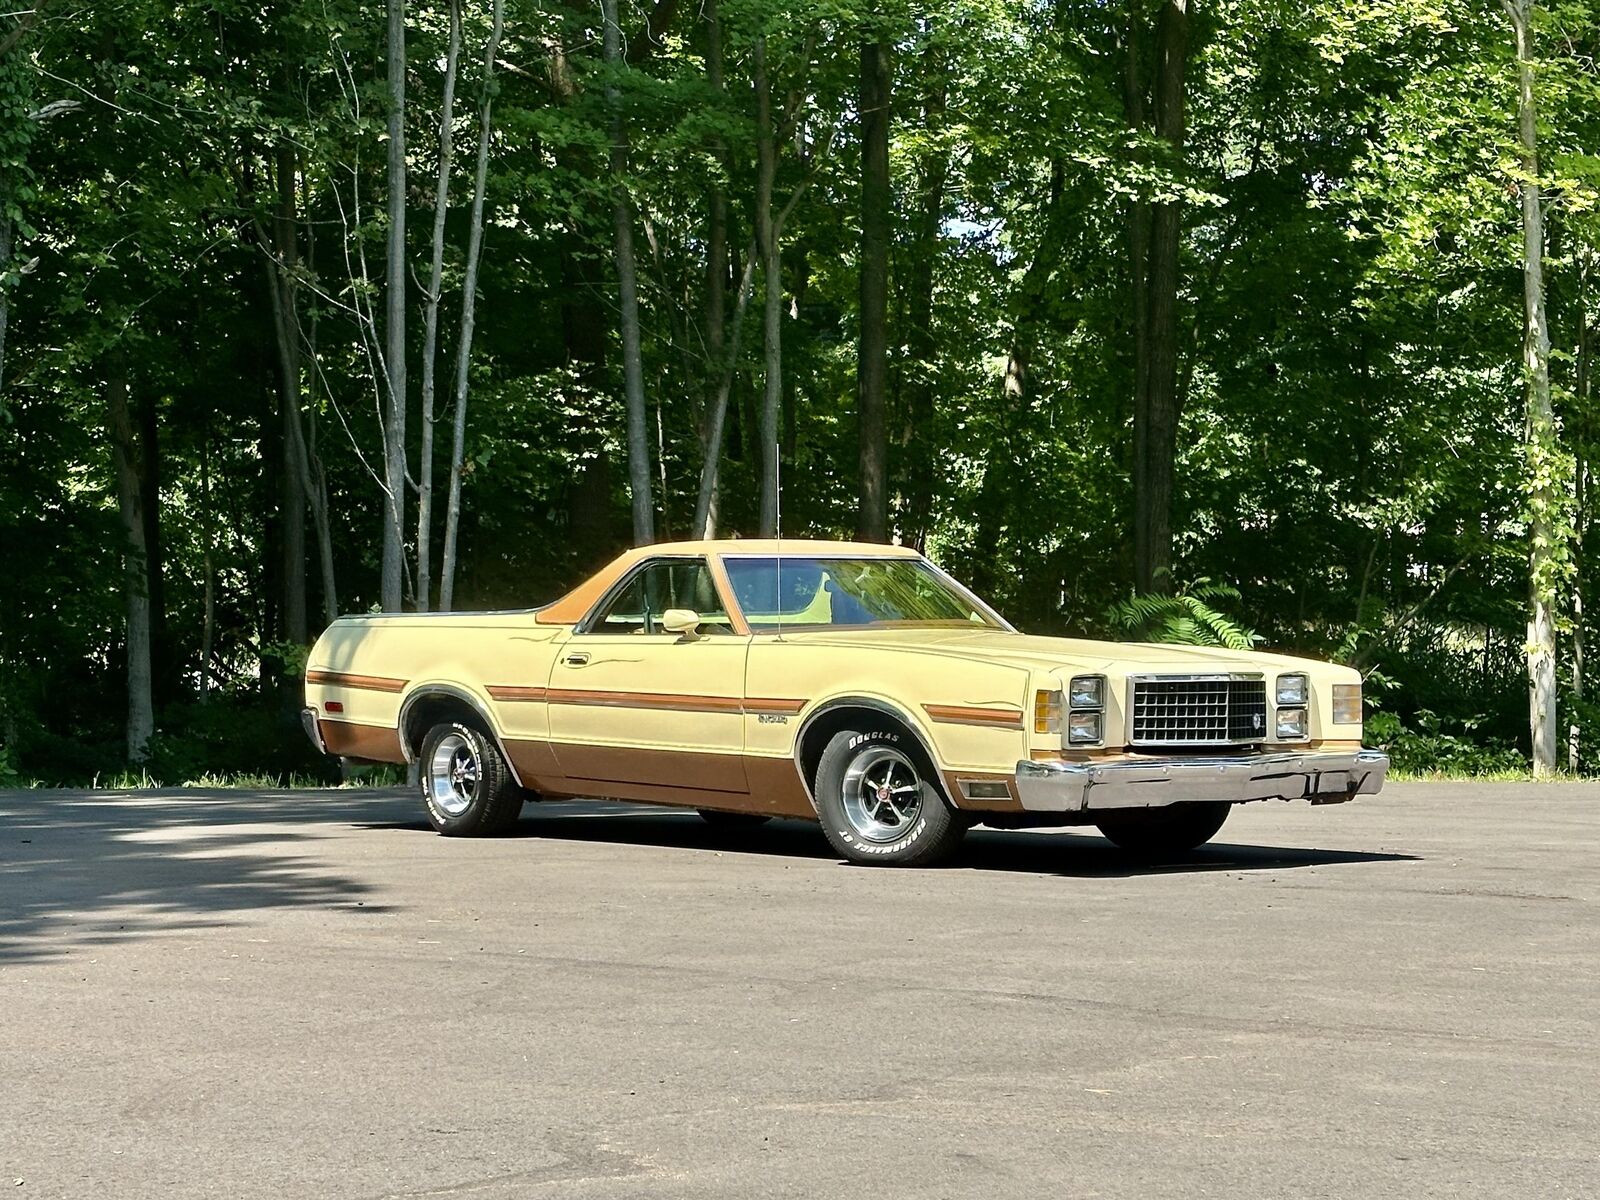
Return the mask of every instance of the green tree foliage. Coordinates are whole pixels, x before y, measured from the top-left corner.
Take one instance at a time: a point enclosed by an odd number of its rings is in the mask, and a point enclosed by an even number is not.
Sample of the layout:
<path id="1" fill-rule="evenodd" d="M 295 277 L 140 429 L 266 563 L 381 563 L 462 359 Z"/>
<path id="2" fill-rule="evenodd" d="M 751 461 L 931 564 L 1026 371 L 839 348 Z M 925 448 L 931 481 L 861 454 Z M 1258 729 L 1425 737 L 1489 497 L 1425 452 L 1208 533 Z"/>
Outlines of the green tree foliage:
<path id="1" fill-rule="evenodd" d="M 605 63 L 599 0 L 508 0 L 495 80 L 455 592 L 458 607 L 529 605 L 551 597 L 631 540 L 615 198 L 626 196 L 637 278 L 648 466 L 658 538 L 691 532 L 713 399 L 728 380 L 715 516 L 721 534 L 755 533 L 760 521 L 766 350 L 758 263 L 734 356 L 736 310 L 759 219 L 755 48 L 764 47 L 774 109 L 782 352 L 777 386 L 785 534 L 847 535 L 858 526 L 862 45 L 891 49 L 887 470 L 890 534 L 924 546 L 1025 628 L 1267 647 L 1333 657 L 1382 673 L 1385 711 L 1426 735 L 1525 744 L 1530 502 L 1549 503 L 1565 692 L 1585 629 L 1576 599 L 1592 591 L 1593 356 L 1600 337 L 1600 3 L 1562 0 L 1534 12 L 1555 441 L 1524 451 L 1516 59 L 1504 12 L 1475 0 L 1190 5 L 1182 148 L 1129 121 L 1125 84 L 1130 52 L 1147 54 L 1156 2 L 954 0 L 938 8 L 847 0 L 619 0 L 620 62 Z M 242 0 L 205 4 L 113 0 L 0 18 L 0 297 L 0 737 L 10 769 L 61 778 L 119 764 L 125 644 L 118 499 L 104 412 L 108 379 L 124 372 L 144 472 L 158 754 L 184 772 L 222 761 L 228 718 L 199 711 L 203 694 L 292 738 L 293 671 L 281 650 L 295 586 L 319 615 L 325 591 L 311 517 L 325 495 L 338 608 L 365 611 L 380 601 L 386 120 L 383 11 L 347 0 Z M 1178 432 L 1168 596 L 1132 596 L 1134 335 L 1129 212 L 1138 204 L 1178 206 Z M 409 342 L 420 356 L 449 4 L 407 5 Z M 438 329 L 459 323 L 488 0 L 465 2 Z M 274 262 L 288 270 L 298 378 L 284 385 L 270 290 Z M 724 199 L 721 321 L 710 329 L 712 197 Z M 311 487 L 296 491 L 286 418 L 300 416 Z M 419 367 L 411 369 L 409 477 L 420 479 Z M 308 502 L 302 585 L 294 582 L 293 506 Z M 433 480 L 448 480 L 450 436 L 436 436 Z M 455 378 L 454 340 L 441 335 L 438 378 Z"/>
<path id="2" fill-rule="evenodd" d="M 1111 606 L 1105 617 L 1119 635 L 1131 641 L 1156 642 L 1246 650 L 1254 649 L 1262 639 L 1260 635 L 1243 628 L 1216 607 L 1219 603 L 1240 601 L 1240 592 L 1231 586 L 1201 579 L 1173 595 L 1136 594 Z"/>

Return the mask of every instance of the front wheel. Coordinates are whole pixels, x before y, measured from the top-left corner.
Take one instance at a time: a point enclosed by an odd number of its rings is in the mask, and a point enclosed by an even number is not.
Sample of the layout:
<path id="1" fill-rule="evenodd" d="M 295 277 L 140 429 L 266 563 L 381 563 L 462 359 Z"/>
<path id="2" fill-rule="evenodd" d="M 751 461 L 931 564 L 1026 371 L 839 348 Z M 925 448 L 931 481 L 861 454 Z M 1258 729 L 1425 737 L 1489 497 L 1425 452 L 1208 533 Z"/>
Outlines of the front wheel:
<path id="1" fill-rule="evenodd" d="M 815 793 L 823 830 L 835 850 L 852 862 L 863 864 L 916 866 L 929 865 L 947 857 L 959 844 L 967 827 L 946 802 L 921 752 L 902 734 L 878 730 L 840 732 L 830 740 L 818 764 Z"/>
<path id="2" fill-rule="evenodd" d="M 494 740 L 475 726 L 458 721 L 435 725 L 424 739 L 419 763 L 422 794 L 430 822 L 438 833 L 448 836 L 481 836 L 505 833 L 518 819 L 524 798 Z"/>
<path id="3" fill-rule="evenodd" d="M 1227 802 L 1184 802 L 1168 806 L 1106 813 L 1096 824 L 1106 838 L 1124 850 L 1143 857 L 1166 858 L 1184 854 L 1207 842 L 1219 831 L 1233 806 Z"/>

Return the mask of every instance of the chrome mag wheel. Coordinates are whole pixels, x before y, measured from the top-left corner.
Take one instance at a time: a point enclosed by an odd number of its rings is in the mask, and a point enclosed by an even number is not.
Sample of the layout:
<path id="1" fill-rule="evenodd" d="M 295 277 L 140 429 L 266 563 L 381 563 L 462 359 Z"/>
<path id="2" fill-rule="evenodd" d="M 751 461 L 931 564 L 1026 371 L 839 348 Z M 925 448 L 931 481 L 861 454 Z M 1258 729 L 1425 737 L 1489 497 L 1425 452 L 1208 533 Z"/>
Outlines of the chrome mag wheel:
<path id="1" fill-rule="evenodd" d="M 857 836 L 868 842 L 887 843 L 899 840 L 913 828 L 922 812 L 925 794 L 924 784 L 912 762 L 899 751 L 888 746 L 879 746 L 858 755 L 845 772 L 841 797 L 846 818 Z"/>
<path id="2" fill-rule="evenodd" d="M 477 794 L 481 771 L 477 753 L 467 737 L 452 732 L 439 739 L 429 760 L 428 783 L 431 800 L 440 811 L 452 818 L 465 812 Z"/>

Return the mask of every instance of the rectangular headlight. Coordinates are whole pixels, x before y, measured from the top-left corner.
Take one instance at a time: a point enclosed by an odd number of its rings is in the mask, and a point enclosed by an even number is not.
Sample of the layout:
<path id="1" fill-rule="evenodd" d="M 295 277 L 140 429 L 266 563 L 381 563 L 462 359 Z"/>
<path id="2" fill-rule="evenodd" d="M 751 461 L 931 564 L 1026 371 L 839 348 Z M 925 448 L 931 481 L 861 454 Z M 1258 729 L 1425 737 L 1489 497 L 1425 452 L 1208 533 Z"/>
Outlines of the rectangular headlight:
<path id="1" fill-rule="evenodd" d="M 1362 684 L 1334 684 L 1332 691 L 1332 708 L 1331 721 L 1336 724 L 1361 724 L 1363 719 Z"/>
<path id="2" fill-rule="evenodd" d="M 1308 704 L 1309 690 L 1309 680 L 1307 675 L 1303 673 L 1278 675 L 1276 687 L 1276 705 L 1298 707 Z"/>
<path id="3" fill-rule="evenodd" d="M 1102 714 L 1098 712 L 1089 712 L 1070 712 L 1068 719 L 1068 743 L 1073 744 L 1096 744 L 1102 740 Z"/>
<path id="4" fill-rule="evenodd" d="M 1062 694 L 1057 690 L 1038 690 L 1035 697 L 1034 726 L 1035 732 L 1041 734 L 1060 733 L 1061 729 Z"/>
<path id="5" fill-rule="evenodd" d="M 1279 708 L 1276 715 L 1276 736 L 1278 740 L 1300 740 L 1307 737 L 1307 710 L 1303 708 Z"/>
<path id="6" fill-rule="evenodd" d="M 1071 678 L 1069 689 L 1069 701 L 1071 709 L 1080 710 L 1098 710 L 1104 708 L 1105 680 L 1104 675 L 1081 675 Z"/>

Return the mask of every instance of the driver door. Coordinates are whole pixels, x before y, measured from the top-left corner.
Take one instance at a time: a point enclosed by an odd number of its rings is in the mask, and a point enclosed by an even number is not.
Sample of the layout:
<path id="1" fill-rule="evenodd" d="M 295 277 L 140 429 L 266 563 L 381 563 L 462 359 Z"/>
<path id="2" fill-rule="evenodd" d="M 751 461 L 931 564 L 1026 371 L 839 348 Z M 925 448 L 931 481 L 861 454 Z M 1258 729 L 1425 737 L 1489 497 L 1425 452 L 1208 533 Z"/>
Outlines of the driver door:
<path id="1" fill-rule="evenodd" d="M 748 790 L 743 761 L 743 687 L 749 637 L 735 633 L 719 588 L 704 558 L 653 558 L 638 566 L 558 650 L 547 686 L 550 738 L 560 771 L 569 780 L 646 786 L 667 801 L 677 789 L 744 795 Z M 691 638 L 663 630 L 661 616 L 672 608 L 692 609 L 702 617 L 698 635 Z"/>

